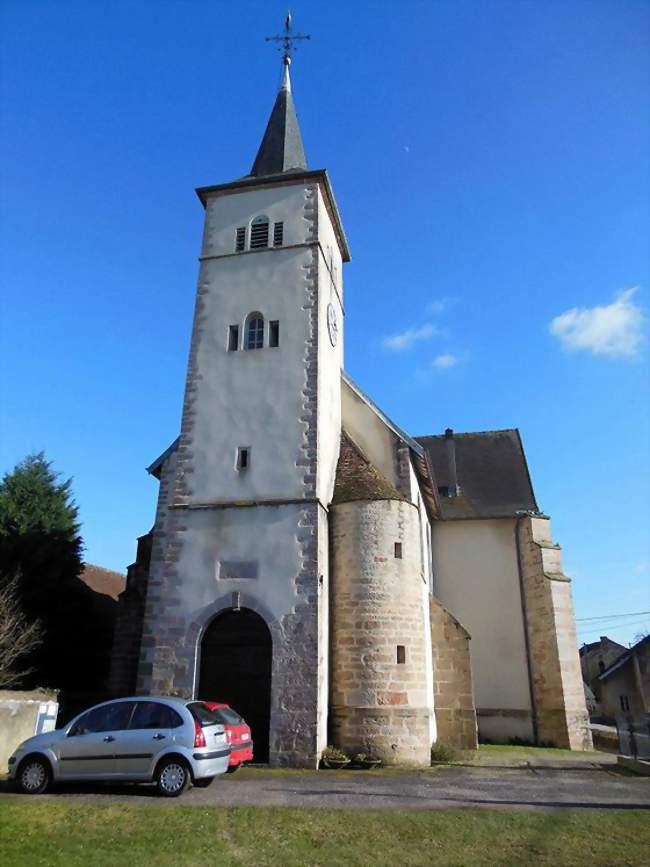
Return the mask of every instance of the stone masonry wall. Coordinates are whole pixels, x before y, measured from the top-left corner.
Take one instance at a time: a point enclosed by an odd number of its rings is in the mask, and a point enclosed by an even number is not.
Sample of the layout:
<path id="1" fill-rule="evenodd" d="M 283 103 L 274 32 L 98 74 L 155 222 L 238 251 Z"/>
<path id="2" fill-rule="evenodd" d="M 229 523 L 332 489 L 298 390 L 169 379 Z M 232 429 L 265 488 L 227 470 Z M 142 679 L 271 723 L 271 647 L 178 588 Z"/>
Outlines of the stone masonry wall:
<path id="1" fill-rule="evenodd" d="M 367 502 L 346 502 L 332 507 L 330 513 L 332 563 L 331 578 L 331 653 L 330 726 L 332 742 L 350 754 L 362 751 L 379 756 L 387 764 L 424 765 L 430 762 L 430 715 L 426 684 L 425 620 L 422 599 L 418 512 L 412 504 L 397 499 Z M 401 558 L 395 556 L 395 543 L 401 544 Z M 404 663 L 398 655 L 403 647 Z"/>
<path id="2" fill-rule="evenodd" d="M 431 639 L 433 655 L 434 703 L 438 741 L 462 749 L 476 749 L 478 744 L 477 737 L 477 721 L 474 703 L 470 651 L 470 637 L 467 631 L 440 603 L 435 597 L 430 596 Z"/>
<path id="3" fill-rule="evenodd" d="M 562 572 L 560 547 L 552 542 L 549 519 L 528 516 L 520 520 L 518 529 L 534 692 L 538 723 L 538 740 L 551 742 L 558 747 L 580 750 L 593 748 L 577 646 L 576 628 L 570 581 Z"/>

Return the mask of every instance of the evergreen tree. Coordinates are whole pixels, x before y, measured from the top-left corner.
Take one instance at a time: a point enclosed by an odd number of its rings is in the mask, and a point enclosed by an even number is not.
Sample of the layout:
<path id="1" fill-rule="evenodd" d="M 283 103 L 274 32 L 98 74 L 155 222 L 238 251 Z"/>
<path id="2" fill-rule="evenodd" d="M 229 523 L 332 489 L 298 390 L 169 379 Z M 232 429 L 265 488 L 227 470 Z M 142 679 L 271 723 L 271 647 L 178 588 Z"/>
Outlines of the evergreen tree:
<path id="1" fill-rule="evenodd" d="M 109 599 L 93 592 L 79 578 L 83 566 L 82 557 L 83 545 L 79 530 L 78 510 L 71 493 L 71 480 L 62 481 L 42 452 L 29 456 L 4 477 L 0 485 L 0 587 L 15 579 L 18 598 L 27 623 L 41 621 L 43 643 L 29 655 L 26 664 L 34 671 L 23 681 L 26 687 L 42 686 L 61 689 L 68 704 L 84 703 L 81 693 L 94 697 L 103 690 L 110 648 L 112 623 L 109 612 L 100 607 L 115 605 Z"/>
<path id="2" fill-rule="evenodd" d="M 5 582 L 16 574 L 20 575 L 20 593 L 23 604 L 29 608 L 38 599 L 48 598 L 59 591 L 61 583 L 77 579 L 82 569 L 82 541 L 79 534 L 78 509 L 71 496 L 71 480 L 59 481 L 60 474 L 54 471 L 42 452 L 26 457 L 11 473 L 7 473 L 0 484 L 0 570 Z"/>

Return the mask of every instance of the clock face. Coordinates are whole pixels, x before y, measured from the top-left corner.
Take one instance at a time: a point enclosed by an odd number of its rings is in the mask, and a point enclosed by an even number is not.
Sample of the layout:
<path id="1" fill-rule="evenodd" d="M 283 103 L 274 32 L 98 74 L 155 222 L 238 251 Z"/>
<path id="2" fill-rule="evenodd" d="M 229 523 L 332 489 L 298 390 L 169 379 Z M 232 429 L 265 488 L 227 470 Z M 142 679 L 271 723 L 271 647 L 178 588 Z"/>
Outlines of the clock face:
<path id="1" fill-rule="evenodd" d="M 336 345 L 338 336 L 338 325 L 336 312 L 331 302 L 327 305 L 327 324 L 330 341 L 333 347 Z"/>

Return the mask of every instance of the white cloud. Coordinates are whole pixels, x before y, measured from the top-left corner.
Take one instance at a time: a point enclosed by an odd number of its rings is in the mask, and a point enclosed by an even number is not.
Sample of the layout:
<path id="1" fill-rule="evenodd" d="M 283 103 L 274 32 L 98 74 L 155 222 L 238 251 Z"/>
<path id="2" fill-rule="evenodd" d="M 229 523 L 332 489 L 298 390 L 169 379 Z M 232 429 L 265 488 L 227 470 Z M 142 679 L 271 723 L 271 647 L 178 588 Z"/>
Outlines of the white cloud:
<path id="1" fill-rule="evenodd" d="M 461 361 L 458 357 L 450 353 L 438 355 L 433 361 L 432 364 L 435 368 L 442 369 L 447 369 L 456 366 Z"/>
<path id="2" fill-rule="evenodd" d="M 437 333 L 436 327 L 430 324 L 426 324 L 418 328 L 412 328 L 397 334 L 385 337 L 382 341 L 384 348 L 395 351 L 401 351 L 409 349 L 416 343 L 425 340 L 429 339 Z"/>
<path id="3" fill-rule="evenodd" d="M 449 297 L 443 297 L 430 303 L 427 307 L 427 313 L 434 316 L 442 314 L 454 301 L 456 299 Z"/>
<path id="4" fill-rule="evenodd" d="M 644 339 L 643 330 L 645 319 L 642 309 L 632 300 L 639 287 L 635 287 L 619 292 L 611 304 L 589 308 L 573 308 L 554 318 L 549 327 L 550 332 L 558 338 L 566 351 L 587 351 L 597 355 L 602 355 L 632 359 L 637 357 Z"/>

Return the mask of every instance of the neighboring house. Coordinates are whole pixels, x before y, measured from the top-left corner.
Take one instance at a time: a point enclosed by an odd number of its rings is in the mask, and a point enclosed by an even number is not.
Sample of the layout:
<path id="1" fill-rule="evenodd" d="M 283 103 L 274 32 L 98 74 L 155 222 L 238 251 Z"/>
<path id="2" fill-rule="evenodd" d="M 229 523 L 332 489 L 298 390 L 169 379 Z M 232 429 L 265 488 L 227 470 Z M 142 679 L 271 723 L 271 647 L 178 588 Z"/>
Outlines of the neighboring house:
<path id="1" fill-rule="evenodd" d="M 635 644 L 599 675 L 600 689 L 600 703 L 603 714 L 609 717 L 624 716 L 638 717 L 650 713 L 650 634 Z"/>
<path id="2" fill-rule="evenodd" d="M 126 583 L 126 577 L 124 574 L 91 564 L 85 564 L 83 571 L 80 577 L 83 582 L 95 592 L 106 595 L 117 601 L 120 594 L 125 589 Z"/>
<path id="3" fill-rule="evenodd" d="M 583 680 L 591 689 L 597 702 L 600 696 L 600 685 L 599 676 L 623 654 L 629 649 L 605 636 L 601 636 L 598 641 L 584 644 L 580 647 L 579 654 Z"/>
<path id="4" fill-rule="evenodd" d="M 160 484 L 154 528 L 139 540 L 137 560 L 129 569 L 127 589 L 120 597 L 111 683 L 114 694 L 163 692 L 227 702 L 241 711 L 253 727 L 257 757 L 269 756 L 271 763 L 315 767 L 326 744 L 377 754 L 387 762 L 426 764 L 436 738 L 468 747 L 476 744 L 475 698 L 482 737 L 506 742 L 513 736 L 582 750 L 592 746 L 578 656 L 570 580 L 562 572 L 560 548 L 551 539 L 550 521 L 537 507 L 518 430 L 412 437 L 399 428 L 344 371 L 344 265 L 351 257 L 327 171 L 307 167 L 286 61 L 284 77 L 255 162 L 246 177 L 196 191 L 206 214 L 180 436 L 148 469 Z M 429 415 L 439 423 L 443 410 L 433 399 Z"/>

